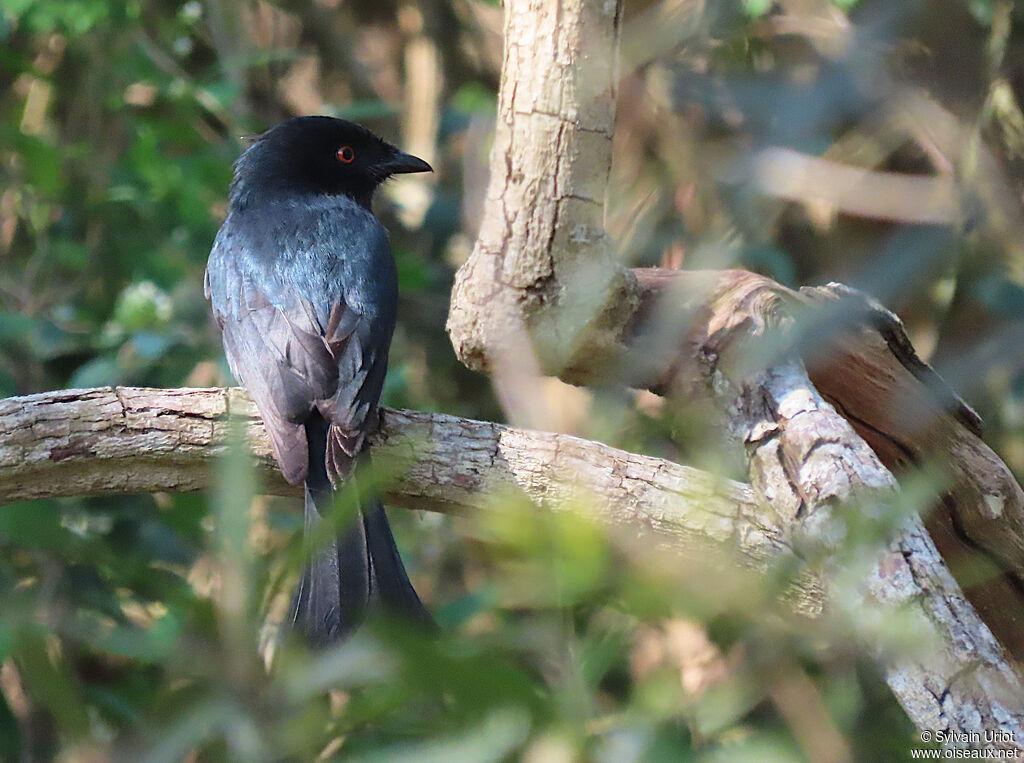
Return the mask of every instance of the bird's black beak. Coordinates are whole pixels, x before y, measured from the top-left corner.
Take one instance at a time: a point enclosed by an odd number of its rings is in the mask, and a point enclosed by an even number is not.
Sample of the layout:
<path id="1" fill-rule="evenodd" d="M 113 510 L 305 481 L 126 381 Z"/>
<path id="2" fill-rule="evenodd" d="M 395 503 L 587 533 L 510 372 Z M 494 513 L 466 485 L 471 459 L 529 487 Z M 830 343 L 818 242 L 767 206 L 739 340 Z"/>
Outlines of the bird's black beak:
<path id="1" fill-rule="evenodd" d="M 392 158 L 383 164 L 382 168 L 390 174 L 398 174 L 428 172 L 433 172 L 432 168 L 428 163 L 421 159 L 412 155 L 400 151 L 396 151 Z"/>

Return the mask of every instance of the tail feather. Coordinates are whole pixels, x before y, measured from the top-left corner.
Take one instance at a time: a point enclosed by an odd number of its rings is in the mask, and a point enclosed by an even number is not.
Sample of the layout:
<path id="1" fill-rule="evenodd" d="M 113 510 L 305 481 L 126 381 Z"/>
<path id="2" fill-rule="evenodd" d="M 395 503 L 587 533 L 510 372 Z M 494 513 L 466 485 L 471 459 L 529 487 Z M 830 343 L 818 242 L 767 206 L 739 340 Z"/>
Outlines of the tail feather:
<path id="1" fill-rule="evenodd" d="M 356 522 L 353 527 L 322 549 L 313 553 L 312 558 L 304 570 L 294 599 L 292 621 L 314 646 L 323 646 L 347 637 L 363 621 L 370 596 L 370 566 L 364 529 L 361 522 Z M 305 500 L 305 538 L 315 537 L 319 532 L 318 525 L 323 521 L 321 512 L 329 509 L 333 493 L 319 494 L 327 498 L 327 502 L 318 505 L 314 493 L 307 485 Z"/>
<path id="2" fill-rule="evenodd" d="M 394 541 L 383 506 L 377 497 L 360 496 L 360 520 L 324 548 L 312 551 L 311 560 L 305 568 L 293 601 L 292 622 L 314 646 L 325 646 L 344 639 L 362 622 L 369 607 L 380 606 L 431 629 L 436 626 L 411 585 Z M 307 539 L 317 536 L 325 512 L 329 511 L 335 497 L 325 464 L 327 424 L 315 413 L 313 419 L 306 425 L 309 454 L 309 470 L 305 493 L 305 535 Z"/>
<path id="3" fill-rule="evenodd" d="M 379 499 L 374 499 L 363 506 L 363 523 L 370 561 L 370 582 L 371 596 L 382 605 L 385 610 L 398 614 L 430 630 L 436 629 L 435 621 L 422 603 L 408 577 L 392 534 L 384 508 Z"/>

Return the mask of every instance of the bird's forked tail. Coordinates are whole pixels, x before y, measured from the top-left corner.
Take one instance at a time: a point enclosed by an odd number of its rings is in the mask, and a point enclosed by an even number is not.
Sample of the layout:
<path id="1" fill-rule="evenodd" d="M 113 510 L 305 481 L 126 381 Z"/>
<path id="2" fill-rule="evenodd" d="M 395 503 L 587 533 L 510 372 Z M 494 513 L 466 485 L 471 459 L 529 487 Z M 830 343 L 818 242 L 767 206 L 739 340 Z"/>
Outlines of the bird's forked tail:
<path id="1" fill-rule="evenodd" d="M 309 456 L 309 472 L 305 483 L 304 516 L 304 535 L 309 557 L 293 601 L 292 620 L 294 627 L 305 635 L 313 646 L 326 646 L 344 639 L 352 633 L 365 617 L 368 609 L 379 606 L 429 629 L 435 628 L 433 619 L 423 605 L 409 580 L 391 532 L 383 505 L 376 495 L 363 495 L 359 490 L 359 515 L 350 527 L 338 534 L 335 541 L 313 545 L 323 533 L 324 516 L 332 509 L 335 493 L 326 471 L 327 423 L 315 412 L 306 427 Z"/>

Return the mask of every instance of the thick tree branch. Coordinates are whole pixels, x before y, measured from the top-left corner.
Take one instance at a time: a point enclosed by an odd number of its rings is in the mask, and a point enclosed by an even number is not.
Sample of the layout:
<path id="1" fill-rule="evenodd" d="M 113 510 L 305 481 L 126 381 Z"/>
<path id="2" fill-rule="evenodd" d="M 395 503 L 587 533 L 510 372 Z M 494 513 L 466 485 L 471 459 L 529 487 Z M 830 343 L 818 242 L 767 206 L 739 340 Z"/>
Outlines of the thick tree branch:
<path id="1" fill-rule="evenodd" d="M 657 533 L 676 546 L 706 548 L 710 542 L 737 547 L 752 562 L 772 558 L 785 549 L 776 530 L 756 520 L 756 505 L 749 487 L 660 459 L 634 454 L 570 436 L 523 430 L 440 414 L 384 408 L 379 432 L 371 440 L 393 479 L 384 481 L 387 502 L 407 508 L 459 513 L 487 509 L 496 494 L 518 495 L 547 508 L 581 505 L 602 521 Z M 60 391 L 0 400 L 0 503 L 33 498 L 208 489 L 215 478 L 217 461 L 227 446 L 232 417 L 241 422 L 265 493 L 298 497 L 300 489 L 285 483 L 274 463 L 263 425 L 248 394 L 239 388 L 167 390 L 123 387 Z"/>

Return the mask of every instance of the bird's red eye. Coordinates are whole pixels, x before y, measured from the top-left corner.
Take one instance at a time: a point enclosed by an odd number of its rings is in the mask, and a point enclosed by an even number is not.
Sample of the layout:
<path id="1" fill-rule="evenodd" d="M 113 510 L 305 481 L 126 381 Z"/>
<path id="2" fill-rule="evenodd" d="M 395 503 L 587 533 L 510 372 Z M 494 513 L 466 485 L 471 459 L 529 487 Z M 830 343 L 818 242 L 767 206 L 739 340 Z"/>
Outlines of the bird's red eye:
<path id="1" fill-rule="evenodd" d="M 348 164 L 353 162 L 355 158 L 355 153 L 351 146 L 342 146 L 337 151 L 337 157 L 339 161 Z"/>

